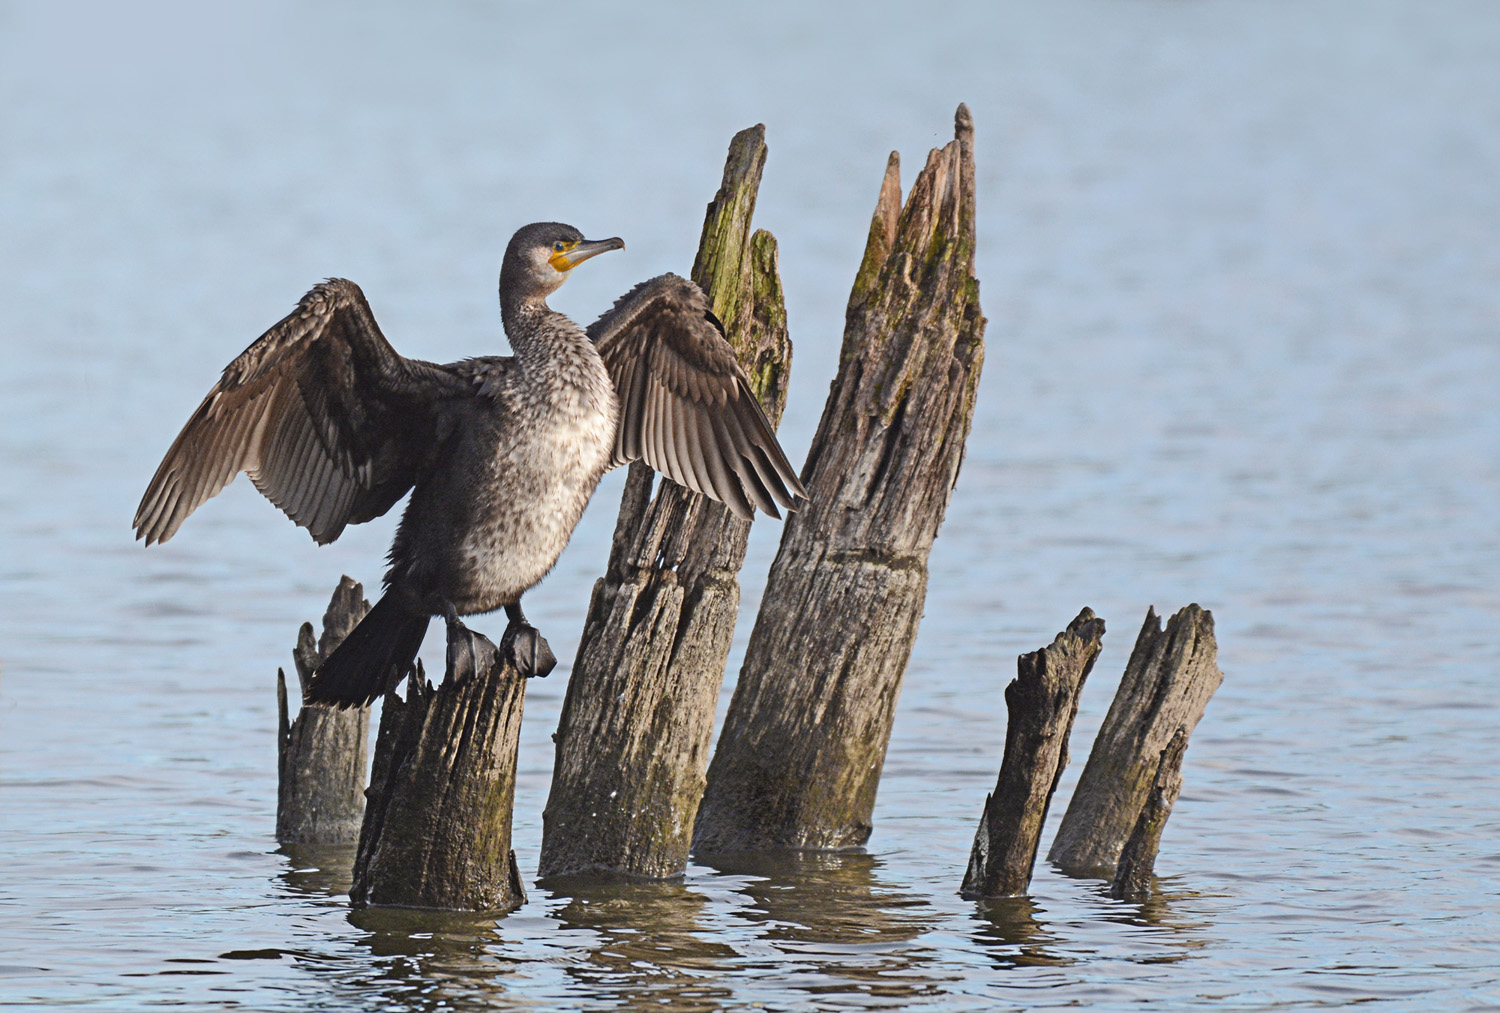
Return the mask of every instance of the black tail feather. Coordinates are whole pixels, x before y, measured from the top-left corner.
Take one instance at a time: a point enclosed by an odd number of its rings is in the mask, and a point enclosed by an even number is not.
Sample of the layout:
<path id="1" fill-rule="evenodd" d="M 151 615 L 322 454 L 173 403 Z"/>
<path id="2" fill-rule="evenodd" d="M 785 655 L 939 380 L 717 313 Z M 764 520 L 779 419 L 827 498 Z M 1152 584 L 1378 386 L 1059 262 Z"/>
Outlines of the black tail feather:
<path id="1" fill-rule="evenodd" d="M 396 686 L 412 669 L 431 617 L 411 612 L 403 595 L 387 592 L 313 674 L 304 694 L 304 703 L 333 703 L 343 707 L 364 705 Z"/>

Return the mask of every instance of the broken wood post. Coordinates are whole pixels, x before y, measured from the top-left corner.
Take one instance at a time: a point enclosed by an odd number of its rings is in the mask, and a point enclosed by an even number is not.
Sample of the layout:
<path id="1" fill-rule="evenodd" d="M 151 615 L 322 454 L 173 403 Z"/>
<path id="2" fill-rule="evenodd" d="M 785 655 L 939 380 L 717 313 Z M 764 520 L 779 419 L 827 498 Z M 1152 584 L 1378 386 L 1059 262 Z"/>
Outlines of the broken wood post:
<path id="1" fill-rule="evenodd" d="M 1180 726 L 1160 755 L 1158 767 L 1146 802 L 1127 842 L 1122 851 L 1111 888 L 1111 896 L 1116 899 L 1143 901 L 1149 897 L 1151 879 L 1162 833 L 1183 784 L 1181 767 L 1188 740 L 1188 729 Z"/>
<path id="2" fill-rule="evenodd" d="M 365 804 L 364 790 L 368 756 L 369 706 L 342 710 L 326 704 L 303 704 L 295 720 L 289 721 L 285 671 L 277 669 L 278 726 L 278 797 L 276 839 L 281 844 L 329 844 L 354 843 L 358 837 Z M 312 624 L 303 623 L 293 655 L 301 696 L 315 668 L 332 653 L 370 608 L 358 583 L 344 575 L 334 592 L 324 616 L 321 638 L 314 644 Z"/>
<path id="3" fill-rule="evenodd" d="M 1190 735 L 1224 676 L 1217 666 L 1212 614 L 1194 603 L 1178 611 L 1168 622 L 1164 633 L 1154 608 L 1149 609 L 1115 697 L 1100 730 L 1047 858 L 1067 874 L 1113 877 L 1126 842 L 1139 820 L 1160 764 L 1162 752 L 1179 728 Z"/>
<path id="4" fill-rule="evenodd" d="M 354 867 L 350 898 L 354 907 L 396 907 L 505 912 L 525 903 L 524 886 L 510 845 L 518 740 L 526 680 L 501 660 L 488 640 L 477 637 L 486 648 L 476 663 L 476 674 L 456 686 L 450 678 L 434 691 L 420 665 L 410 677 L 405 701 L 392 692 L 384 698 L 367 808 Z"/>
<path id="5" fill-rule="evenodd" d="M 592 871 L 646 878 L 672 877 L 684 872 L 694 818 L 702 792 L 715 711 L 739 606 L 738 572 L 744 560 L 749 525 L 723 506 L 664 479 L 651 497 L 652 471 L 639 461 L 630 467 L 606 574 L 596 582 L 558 726 L 553 781 L 544 814 L 539 873 L 544 879 Z M 706 292 L 773 426 L 782 412 L 790 356 L 774 238 L 763 230 L 751 234 L 751 219 L 767 152 L 762 125 L 739 132 L 732 140 L 720 190 L 709 205 L 692 277 Z"/>
<path id="6" fill-rule="evenodd" d="M 778 848 L 833 849 L 864 844 L 871 831 L 871 816 L 901 682 L 924 606 L 928 556 L 959 472 L 982 364 L 984 324 L 974 272 L 974 173 L 971 114 L 961 105 L 956 116 L 956 140 L 931 154 L 901 208 L 898 156 L 890 157 L 847 311 L 841 361 L 803 475 L 811 501 L 788 521 L 698 811 L 693 847 L 699 855 Z"/>
<path id="7" fill-rule="evenodd" d="M 987 797 L 961 890 L 962 897 L 972 899 L 1014 896 L 1024 893 L 1029 886 L 1043 825 L 1059 779 L 1068 762 L 1068 740 L 1077 712 L 1082 688 L 1100 652 L 1105 623 L 1086 607 L 1048 647 L 1019 657 L 1017 677 L 1005 689 L 1008 718 L 1002 764 L 994 792 Z"/>

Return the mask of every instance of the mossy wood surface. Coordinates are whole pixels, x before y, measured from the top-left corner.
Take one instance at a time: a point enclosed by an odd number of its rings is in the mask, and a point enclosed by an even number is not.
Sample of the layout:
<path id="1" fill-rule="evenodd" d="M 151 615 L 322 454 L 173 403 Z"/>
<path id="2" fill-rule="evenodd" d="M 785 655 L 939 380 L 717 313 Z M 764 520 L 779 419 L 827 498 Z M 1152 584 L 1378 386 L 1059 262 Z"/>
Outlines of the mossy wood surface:
<path id="1" fill-rule="evenodd" d="M 409 680 L 406 700 L 391 692 L 384 698 L 367 810 L 356 855 L 350 899 L 356 907 L 383 906 L 476 911 L 509 911 L 525 902 L 524 888 L 510 844 L 518 740 L 526 680 L 490 653 L 475 676 L 456 686 L 449 680 L 434 691 L 420 667 Z"/>
<path id="2" fill-rule="evenodd" d="M 294 720 L 289 720 L 288 699 L 284 672 L 278 669 L 278 797 L 276 839 L 283 844 L 353 844 L 358 838 L 365 805 L 365 777 L 368 764 L 369 706 L 341 710 L 325 704 L 304 704 Z M 316 667 L 331 654 L 371 607 L 363 597 L 362 586 L 345 575 L 333 594 L 323 620 L 323 631 L 316 645 L 311 623 L 302 625 L 293 654 L 301 694 Z"/>
<path id="3" fill-rule="evenodd" d="M 1111 889 L 1113 898 L 1140 902 L 1148 899 L 1161 836 L 1183 785 L 1181 768 L 1188 740 L 1188 730 L 1180 726 L 1160 755 L 1157 771 L 1145 805 L 1121 854 Z"/>
<path id="4" fill-rule="evenodd" d="M 1154 608 L 1149 610 L 1113 702 L 1102 725 L 1047 858 L 1068 874 L 1113 877 L 1122 851 L 1145 807 L 1164 749 L 1180 727 L 1189 736 L 1224 677 L 1218 666 L 1212 614 L 1193 604 L 1178 611 L 1163 628 Z"/>
<path id="5" fill-rule="evenodd" d="M 863 844 L 871 830 L 871 813 L 905 667 L 916 634 L 925 596 L 928 556 L 959 472 L 982 362 L 984 325 L 973 268 L 975 204 L 972 123 L 967 108 L 959 108 L 955 141 L 931 154 L 902 208 L 897 157 L 889 160 L 863 259 L 848 306 L 841 361 L 803 476 L 812 501 L 788 521 L 708 779 L 695 830 L 694 851 L 707 854 L 778 848 L 829 849 Z"/>
<path id="6" fill-rule="evenodd" d="M 1024 893 L 1030 882 L 1043 826 L 1057 784 L 1068 761 L 1068 740 L 1077 712 L 1082 689 L 1099 653 L 1106 624 L 1086 607 L 1048 647 L 1019 657 L 1018 674 L 1005 690 L 1008 719 L 1002 764 L 994 792 L 987 798 L 960 893 L 967 898 L 1005 897 Z"/>
<path id="7" fill-rule="evenodd" d="M 539 873 L 546 878 L 593 872 L 648 878 L 675 877 L 685 869 L 694 818 L 703 789 L 713 719 L 739 607 L 738 572 L 743 562 L 750 525 L 720 505 L 662 478 L 652 496 L 653 471 L 637 462 L 629 472 L 606 573 L 595 585 L 559 723 L 552 785 L 545 811 Z M 721 188 L 709 206 L 692 278 L 706 291 L 773 425 L 781 414 L 790 355 L 774 237 L 750 227 L 767 150 L 761 125 L 740 132 L 731 143 Z"/>

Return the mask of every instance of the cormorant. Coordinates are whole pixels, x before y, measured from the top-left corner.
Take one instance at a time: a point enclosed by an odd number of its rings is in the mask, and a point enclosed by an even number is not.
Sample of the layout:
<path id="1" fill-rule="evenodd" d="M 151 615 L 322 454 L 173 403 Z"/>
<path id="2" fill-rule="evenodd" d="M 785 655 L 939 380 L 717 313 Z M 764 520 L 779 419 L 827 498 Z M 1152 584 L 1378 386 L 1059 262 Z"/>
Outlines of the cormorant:
<path id="1" fill-rule="evenodd" d="M 307 700 L 361 705 L 395 686 L 410 671 L 431 617 L 445 616 L 456 679 L 473 672 L 479 645 L 458 617 L 506 608 L 509 622 L 501 648 L 523 674 L 547 674 L 556 660 L 520 610 L 520 597 L 552 569 L 604 472 L 641 457 L 659 472 L 749 518 L 755 506 L 778 518 L 777 503 L 794 510 L 805 495 L 700 288 L 668 273 L 635 286 L 586 331 L 545 303 L 576 265 L 625 244 L 617 238 L 588 242 L 575 227 L 538 222 L 517 230 L 506 249 L 498 282 L 502 321 L 515 355 L 478 357 L 443 365 L 401 357 L 384 338 L 359 287 L 335 278 L 312 289 L 292 312 L 232 361 L 169 449 L 134 515 L 135 534 L 148 545 L 170 539 L 189 515 L 244 470 L 257 488 L 322 545 L 336 539 L 346 525 L 372 520 L 412 491 L 391 549 L 383 597 L 310 679 Z"/>

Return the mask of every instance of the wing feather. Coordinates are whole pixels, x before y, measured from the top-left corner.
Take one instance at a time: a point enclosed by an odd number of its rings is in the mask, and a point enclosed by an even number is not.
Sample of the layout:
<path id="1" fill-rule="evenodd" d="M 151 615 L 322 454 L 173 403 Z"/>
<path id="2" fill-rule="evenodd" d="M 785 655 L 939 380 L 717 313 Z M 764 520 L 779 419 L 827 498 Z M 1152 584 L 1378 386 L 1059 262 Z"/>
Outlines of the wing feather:
<path id="1" fill-rule="evenodd" d="M 273 501 L 279 497 L 279 505 L 295 519 L 300 511 L 301 495 L 307 479 L 309 459 L 314 449 L 314 439 L 311 427 L 304 416 L 291 410 L 290 399 L 282 398 L 283 410 L 280 420 L 280 444 L 285 455 L 280 472 L 285 481 L 273 487 Z"/>
<path id="2" fill-rule="evenodd" d="M 311 513 L 308 522 L 309 529 L 320 529 L 324 511 L 333 505 L 336 500 L 342 498 L 345 491 L 355 484 L 352 475 L 346 475 L 335 462 L 324 455 L 311 456 L 304 466 L 308 473 L 302 500 L 304 512 Z M 334 488 L 329 488 L 335 476 L 340 480 Z"/>
<path id="3" fill-rule="evenodd" d="M 616 465 L 641 458 L 679 484 L 725 503 L 737 516 L 752 517 L 752 504 L 777 517 L 777 504 L 794 511 L 807 494 L 784 453 L 702 291 L 690 281 L 669 273 L 634 287 L 588 330 L 615 382 L 622 407 L 613 458 Z"/>
<path id="4" fill-rule="evenodd" d="M 650 444 L 651 452 L 647 461 L 659 470 L 671 475 L 676 470 L 668 457 L 669 442 L 664 409 L 666 398 L 665 387 L 658 382 L 652 384 L 652 395 L 647 416 L 652 435 Z"/>
<path id="5" fill-rule="evenodd" d="M 677 465 L 687 487 L 700 493 L 703 491 L 697 477 L 689 443 L 689 428 L 687 404 L 678 399 L 669 404 Z"/>
<path id="6" fill-rule="evenodd" d="M 630 371 L 630 392 L 627 398 L 622 399 L 621 412 L 621 432 L 626 435 L 623 444 L 617 434 L 617 453 L 618 463 L 624 463 L 640 458 L 644 453 L 644 435 L 645 403 L 649 381 L 645 375 L 646 369 L 645 363 L 639 358 L 627 359 L 627 365 Z"/>
<path id="7" fill-rule="evenodd" d="M 790 499 L 790 491 L 786 487 L 764 443 L 746 439 L 747 448 L 743 452 L 747 461 L 754 469 L 763 488 L 772 499 Z M 751 397 L 736 401 L 735 410 L 740 417 L 742 432 L 754 432 L 757 427 L 769 425 L 757 403 Z M 770 513 L 775 514 L 774 508 L 765 508 Z"/>
<path id="8" fill-rule="evenodd" d="M 689 478 L 691 488 L 700 493 L 712 497 L 714 487 L 711 479 L 700 439 L 701 410 L 697 403 L 689 402 L 678 402 L 683 414 L 683 433 L 691 465 Z"/>
<path id="9" fill-rule="evenodd" d="M 728 423 L 722 414 L 715 414 L 712 418 L 713 430 L 718 451 L 717 458 L 726 473 L 727 495 L 724 500 L 738 516 L 753 516 L 752 506 L 739 475 L 731 464 L 738 459 L 738 451 Z"/>
<path id="10" fill-rule="evenodd" d="M 703 457 L 708 481 L 713 491 L 712 495 L 721 502 L 729 503 L 732 496 L 731 489 L 737 490 L 738 486 L 730 474 L 718 449 L 717 437 L 711 413 L 707 408 L 698 407 L 698 426 L 694 428 L 703 451 Z"/>
<path id="11" fill-rule="evenodd" d="M 210 489 L 221 488 L 227 479 L 222 477 L 223 463 L 230 455 L 230 450 L 235 444 L 235 435 L 243 430 L 246 420 L 245 413 L 230 418 L 230 423 L 215 434 L 209 445 L 207 453 L 209 464 L 201 469 L 196 482 L 188 489 L 183 490 L 190 500 L 200 500 L 208 495 Z"/>
<path id="12" fill-rule="evenodd" d="M 680 426 L 676 417 L 676 403 L 669 389 L 663 384 L 658 393 L 658 422 L 662 430 L 667 464 L 666 473 L 684 486 L 688 486 L 686 470 L 686 463 L 679 452 L 682 448 Z"/>

